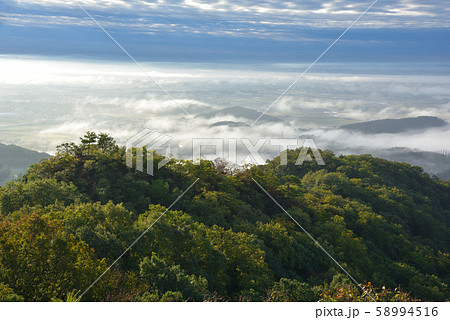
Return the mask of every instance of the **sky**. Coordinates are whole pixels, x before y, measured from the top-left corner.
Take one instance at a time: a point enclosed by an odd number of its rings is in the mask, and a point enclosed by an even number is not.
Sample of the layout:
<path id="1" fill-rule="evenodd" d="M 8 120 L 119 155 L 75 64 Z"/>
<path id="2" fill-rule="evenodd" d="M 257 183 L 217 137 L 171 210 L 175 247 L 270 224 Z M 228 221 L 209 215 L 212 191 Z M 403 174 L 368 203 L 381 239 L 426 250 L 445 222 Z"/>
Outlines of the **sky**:
<path id="1" fill-rule="evenodd" d="M 243 128 L 209 127 L 210 123 L 224 119 L 201 120 L 200 114 L 233 106 L 242 106 L 263 111 L 311 65 L 373 1 L 334 0 L 330 1 L 271 1 L 129 0 L 76 0 L 146 69 L 147 75 L 71 0 L 0 0 L 0 141 L 52 153 L 60 142 L 74 141 L 88 130 L 109 132 L 121 143 L 143 128 L 151 128 L 173 136 L 176 145 L 186 145 L 194 137 L 253 138 L 307 135 L 316 137 L 319 149 L 338 145 L 340 149 L 405 147 L 429 151 L 450 150 L 450 128 L 403 135 L 355 136 L 339 129 L 339 125 L 369 120 L 429 115 L 450 121 L 450 8 L 447 1 L 379 0 L 267 113 L 282 118 L 285 123 L 269 125 L 258 124 L 250 129 Z M 200 126 L 187 118 L 180 105 L 196 118 Z M 170 98 L 148 75 L 157 81 L 174 99 Z"/>
<path id="2" fill-rule="evenodd" d="M 307 62 L 316 57 L 348 27 L 373 1 L 338 0 L 317 1 L 203 0 L 105 0 L 101 1 L 79 0 L 77 1 L 134 56 L 142 61 L 259 62 Z M 450 7 L 447 1 L 389 0 L 379 0 L 324 58 L 324 62 L 362 61 L 366 62 L 449 61 L 450 29 Z M 21 54 L 106 59 L 128 59 L 121 51 L 72 0 L 0 0 L 0 52 L 7 54 Z"/>

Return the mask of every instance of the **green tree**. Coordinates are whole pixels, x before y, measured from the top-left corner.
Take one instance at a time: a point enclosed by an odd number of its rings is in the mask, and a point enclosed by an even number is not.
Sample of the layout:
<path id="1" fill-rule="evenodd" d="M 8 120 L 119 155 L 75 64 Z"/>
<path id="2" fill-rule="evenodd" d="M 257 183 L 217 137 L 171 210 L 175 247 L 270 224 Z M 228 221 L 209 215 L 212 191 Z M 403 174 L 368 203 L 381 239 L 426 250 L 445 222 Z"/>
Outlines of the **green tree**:
<path id="1" fill-rule="evenodd" d="M 208 292 L 207 290 L 208 286 L 207 280 L 201 276 L 189 275 L 184 272 L 179 265 L 168 265 L 163 258 L 159 258 L 154 252 L 150 258 L 146 257 L 143 260 L 140 264 L 140 274 L 143 279 L 152 285 L 153 288 L 166 294 L 168 292 L 180 292 L 184 298 L 184 299 L 198 301 L 202 301 Z M 162 299 L 169 299 L 163 295 Z"/>
<path id="2" fill-rule="evenodd" d="M 314 291 L 308 284 L 300 282 L 294 279 L 290 279 L 282 278 L 278 283 L 277 281 L 269 291 L 266 299 L 267 301 L 282 302 L 304 302 L 309 301 L 311 302 L 318 301 L 318 296 Z"/>
<path id="3" fill-rule="evenodd" d="M 88 155 L 92 154 L 92 147 L 97 141 L 99 137 L 98 136 L 95 132 L 91 132 L 89 131 L 83 136 L 85 137 L 80 138 L 81 144 L 81 149 L 86 152 L 87 156 Z"/>
<path id="4" fill-rule="evenodd" d="M 24 298 L 23 297 L 16 294 L 14 292 L 9 286 L 5 284 L 0 282 L 0 302 L 23 302 L 24 300 Z"/>
<path id="5" fill-rule="evenodd" d="M 76 241 L 73 235 L 68 235 L 62 231 L 61 225 L 57 222 L 35 214 L 21 219 L 14 223 L 4 220 L 0 225 L 0 281 L 8 285 L 16 294 L 21 296 L 27 301 L 49 301 L 53 298 L 64 298 L 67 292 L 74 289 L 87 288 L 106 267 L 105 262 L 95 259 L 93 251 L 85 243 Z M 100 284 L 89 293 L 88 297 L 94 297 L 105 289 Z"/>

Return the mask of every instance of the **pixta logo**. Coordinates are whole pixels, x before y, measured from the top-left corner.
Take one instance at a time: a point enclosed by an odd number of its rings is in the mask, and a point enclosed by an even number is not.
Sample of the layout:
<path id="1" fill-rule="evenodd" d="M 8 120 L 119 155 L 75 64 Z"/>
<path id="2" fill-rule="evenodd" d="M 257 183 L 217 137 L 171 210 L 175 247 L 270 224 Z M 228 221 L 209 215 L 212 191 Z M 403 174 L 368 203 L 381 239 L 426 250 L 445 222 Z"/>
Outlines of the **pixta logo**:
<path id="1" fill-rule="evenodd" d="M 147 158 L 146 169 L 146 173 L 153 176 L 154 172 L 154 152 L 161 150 L 172 138 L 171 136 L 163 134 L 154 130 L 144 129 L 126 141 L 126 165 L 131 168 L 133 168 L 133 161 L 134 149 L 136 152 L 136 170 L 144 172 L 144 158 Z M 165 158 L 157 164 L 158 170 L 168 163 L 171 152 L 171 146 L 167 145 L 164 149 L 163 154 Z M 144 152 L 146 153 L 146 157 L 144 157 Z"/>
<path id="2" fill-rule="evenodd" d="M 325 163 L 313 139 L 280 138 L 272 139 L 263 138 L 252 141 L 246 138 L 239 139 L 205 138 L 194 138 L 192 141 L 192 150 L 185 150 L 183 158 L 187 159 L 191 157 L 194 164 L 199 164 L 201 159 L 212 161 L 219 159 L 226 159 L 229 163 L 237 165 L 253 164 L 254 165 L 262 165 L 267 164 L 260 151 L 265 147 L 278 147 L 278 152 L 280 155 L 280 165 L 287 165 L 288 160 L 287 155 L 287 149 L 301 149 L 294 165 L 303 165 L 304 162 L 315 162 L 322 167 Z M 139 171 L 143 172 L 146 167 L 146 173 L 153 176 L 155 170 L 154 166 L 155 152 L 163 156 L 163 159 L 157 163 L 157 169 L 160 169 L 170 161 L 172 150 L 171 145 L 167 143 L 173 138 L 171 136 L 163 134 L 155 130 L 144 129 L 126 141 L 126 165 L 131 168 L 135 167 Z M 227 150 L 224 149 L 227 144 Z"/>
<path id="3" fill-rule="evenodd" d="M 279 138 L 273 139 L 258 139 L 256 143 L 252 143 L 248 138 L 240 139 L 227 139 L 228 149 L 228 161 L 231 163 L 238 163 L 238 150 L 243 150 L 245 158 L 244 163 L 251 163 L 259 165 L 263 165 L 266 163 L 260 151 L 265 145 L 278 146 L 280 154 L 280 165 L 287 165 L 287 150 L 290 148 L 300 148 L 299 155 L 296 160 L 295 165 L 303 165 L 304 162 L 311 162 L 314 160 L 321 166 L 326 165 L 313 139 Z M 224 158 L 224 139 L 216 139 L 198 138 L 193 140 L 192 144 L 193 148 L 192 158 L 194 162 L 203 159 L 213 161 L 218 158 Z M 202 147 L 214 148 L 214 153 L 206 153 L 202 152 Z M 243 148 L 238 148 L 238 143 L 242 144 Z M 309 150 L 314 158 L 310 156 Z"/>

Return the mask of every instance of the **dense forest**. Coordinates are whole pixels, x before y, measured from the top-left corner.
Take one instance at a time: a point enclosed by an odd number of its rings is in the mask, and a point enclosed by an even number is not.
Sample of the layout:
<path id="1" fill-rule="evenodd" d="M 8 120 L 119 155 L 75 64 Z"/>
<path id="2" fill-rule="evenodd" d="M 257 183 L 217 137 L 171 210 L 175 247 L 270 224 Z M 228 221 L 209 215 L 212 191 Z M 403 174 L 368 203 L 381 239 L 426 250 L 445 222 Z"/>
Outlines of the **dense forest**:
<path id="1" fill-rule="evenodd" d="M 238 169 L 221 160 L 193 162 L 173 159 L 153 176 L 126 167 L 124 150 L 109 135 L 89 132 L 78 144 L 68 143 L 59 146 L 57 155 L 31 166 L 24 176 L 0 188 L 0 301 L 184 301 L 371 301 L 371 296 L 380 301 L 449 301 L 450 263 L 450 183 L 430 177 L 421 168 L 364 155 L 360 156 L 336 156 L 327 150 L 322 153 L 326 166 L 318 166 L 314 161 L 295 166 L 300 150 L 288 151 L 288 165 L 280 166 L 280 156 L 264 165 Z M 359 288 L 343 271 L 293 220 L 297 222 L 361 284 Z M 138 241 L 107 271 L 109 266 L 141 235 Z M 289 214 L 285 213 L 258 185 L 262 186 Z M 168 210 L 175 200 L 191 185 L 190 189 Z M 104 271 L 103 277 L 85 292 Z"/>

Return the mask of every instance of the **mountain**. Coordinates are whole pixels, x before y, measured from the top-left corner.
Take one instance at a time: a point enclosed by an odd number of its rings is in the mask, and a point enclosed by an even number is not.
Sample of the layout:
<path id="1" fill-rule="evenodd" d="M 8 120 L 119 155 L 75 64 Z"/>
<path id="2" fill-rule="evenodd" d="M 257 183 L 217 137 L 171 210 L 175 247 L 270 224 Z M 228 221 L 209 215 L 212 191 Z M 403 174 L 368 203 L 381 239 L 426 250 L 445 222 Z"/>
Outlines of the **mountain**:
<path id="1" fill-rule="evenodd" d="M 365 148 L 348 148 L 344 150 L 339 150 L 339 148 L 332 150 L 339 154 L 355 154 L 359 155 L 366 154 L 370 154 L 373 156 L 396 162 L 407 163 L 413 166 L 417 166 L 423 168 L 425 172 L 444 180 L 449 180 L 450 164 L 450 154 L 431 152 L 401 147 L 385 149 Z"/>
<path id="2" fill-rule="evenodd" d="M 283 122 L 283 120 L 277 117 L 272 116 L 265 114 L 261 116 L 261 112 L 255 110 L 250 108 L 241 107 L 240 105 L 235 107 L 231 107 L 198 115 L 198 117 L 208 119 L 224 117 L 232 117 L 238 119 L 242 119 L 249 124 L 253 123 L 256 119 L 257 120 L 260 116 L 262 117 L 257 121 L 263 123 L 272 122 Z M 229 121 L 228 125 L 233 126 L 234 121 Z M 223 121 L 226 126 L 228 121 Z M 219 125 L 224 125 L 223 123 Z"/>
<path id="3" fill-rule="evenodd" d="M 387 149 L 374 150 L 371 154 L 391 161 L 408 163 L 414 166 L 418 166 L 424 168 L 425 171 L 438 177 L 445 180 L 448 180 L 448 173 L 450 170 L 450 155 L 411 149 L 405 148 L 393 148 Z"/>
<path id="4" fill-rule="evenodd" d="M 219 121 L 221 122 L 217 122 L 210 125 L 208 126 L 211 127 L 225 126 L 232 127 L 249 127 L 250 125 L 246 123 L 242 122 L 226 121 Z"/>
<path id="5" fill-rule="evenodd" d="M 441 127 L 448 125 L 448 123 L 440 118 L 428 116 L 422 116 L 414 118 L 390 119 L 386 119 L 364 122 L 357 123 L 346 125 L 340 126 L 340 128 L 350 131 L 355 131 L 370 134 L 393 133 L 400 133 L 415 130 L 434 128 Z"/>
<path id="6" fill-rule="evenodd" d="M 18 177 L 26 171 L 31 164 L 39 162 L 42 159 L 47 159 L 51 156 L 48 154 L 39 152 L 24 148 L 14 145 L 6 145 L 0 143 L 0 185 L 3 185 L 7 182 Z"/>
<path id="7" fill-rule="evenodd" d="M 80 299 L 86 301 L 371 301 L 370 295 L 376 301 L 446 301 L 450 296 L 450 182 L 432 179 L 422 168 L 365 155 L 336 156 L 330 151 L 321 151 L 325 166 L 309 160 L 298 166 L 301 149 L 287 151 L 286 164 L 281 164 L 281 155 L 263 165 L 237 169 L 224 162 L 201 161 L 198 165 L 190 161 L 170 161 L 151 176 L 127 166 L 126 150 L 116 145 L 113 139 L 88 133 L 78 145 L 66 144 L 57 155 L 30 167 L 23 177 L 0 189 L 0 301 L 55 301 Z M 354 284 L 338 266 L 337 262 L 356 279 Z M 157 164 L 163 156 L 152 155 Z"/>
<path id="8" fill-rule="evenodd" d="M 443 180 L 450 180 L 450 170 L 448 170 L 446 171 L 440 172 L 436 174 L 437 177 Z"/>

